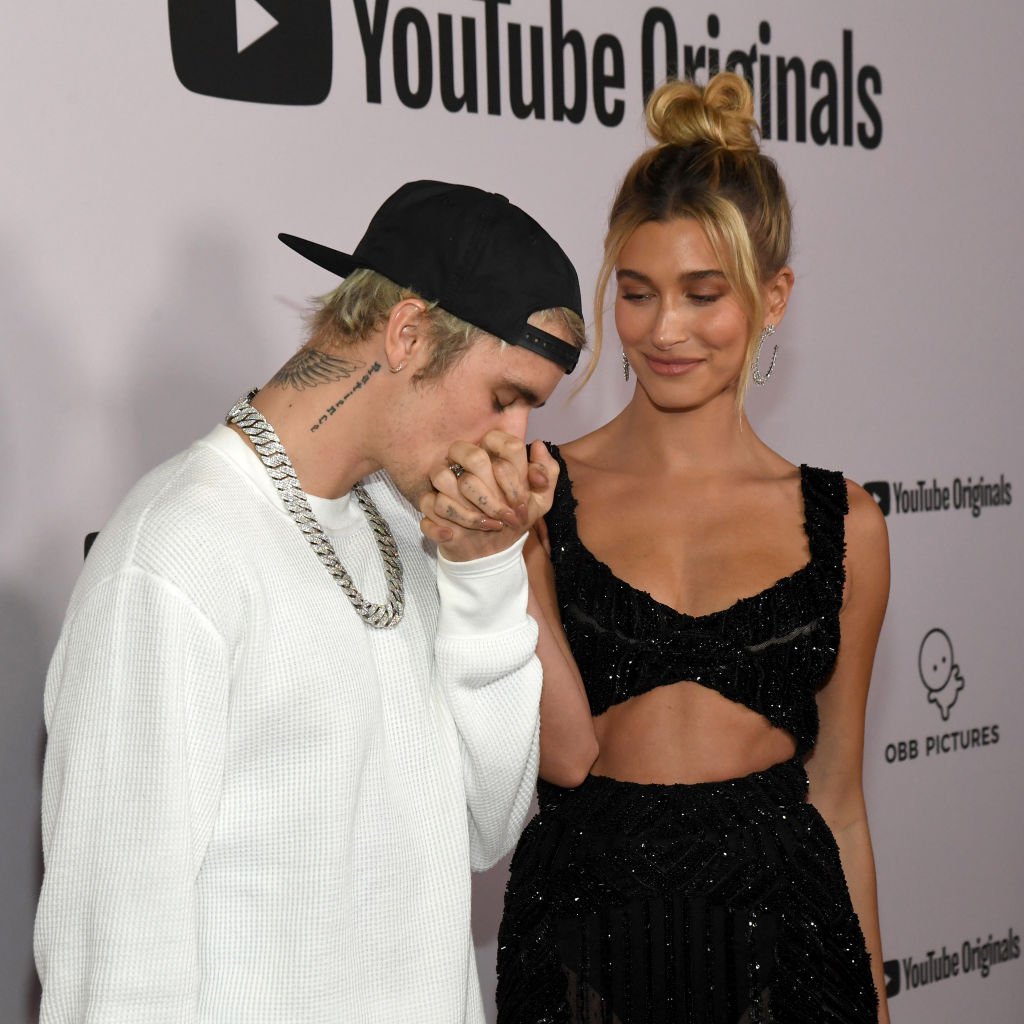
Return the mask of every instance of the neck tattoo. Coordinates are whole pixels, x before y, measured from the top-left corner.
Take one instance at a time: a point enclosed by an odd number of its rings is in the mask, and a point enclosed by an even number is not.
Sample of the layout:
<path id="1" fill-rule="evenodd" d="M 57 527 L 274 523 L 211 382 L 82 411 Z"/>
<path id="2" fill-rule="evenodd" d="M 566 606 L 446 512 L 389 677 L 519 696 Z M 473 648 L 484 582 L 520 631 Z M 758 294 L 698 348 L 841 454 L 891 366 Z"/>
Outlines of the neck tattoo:
<path id="1" fill-rule="evenodd" d="M 382 604 L 371 603 L 363 597 L 338 559 L 320 524 L 314 515 L 285 449 L 271 425 L 250 403 L 258 389 L 253 389 L 233 406 L 226 416 L 226 422 L 237 426 L 248 437 L 280 494 L 286 510 L 328 572 L 349 599 L 358 615 L 373 628 L 387 628 L 397 625 L 401 620 L 404 610 L 403 571 L 393 533 L 360 482 L 351 489 L 367 517 L 383 562 L 388 589 L 388 600 Z"/>

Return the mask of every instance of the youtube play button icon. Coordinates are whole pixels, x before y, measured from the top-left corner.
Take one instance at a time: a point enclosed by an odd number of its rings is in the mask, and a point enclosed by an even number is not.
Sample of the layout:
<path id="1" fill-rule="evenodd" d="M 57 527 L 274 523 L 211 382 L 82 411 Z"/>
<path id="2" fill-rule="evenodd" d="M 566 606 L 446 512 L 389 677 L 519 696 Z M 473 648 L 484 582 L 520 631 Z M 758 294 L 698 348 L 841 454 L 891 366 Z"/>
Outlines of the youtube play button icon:
<path id="1" fill-rule="evenodd" d="M 168 7 L 173 64 L 178 78 L 186 89 L 203 95 L 249 102 L 291 105 L 316 105 L 329 95 L 332 76 L 332 26 L 330 0 L 169 0 Z"/>

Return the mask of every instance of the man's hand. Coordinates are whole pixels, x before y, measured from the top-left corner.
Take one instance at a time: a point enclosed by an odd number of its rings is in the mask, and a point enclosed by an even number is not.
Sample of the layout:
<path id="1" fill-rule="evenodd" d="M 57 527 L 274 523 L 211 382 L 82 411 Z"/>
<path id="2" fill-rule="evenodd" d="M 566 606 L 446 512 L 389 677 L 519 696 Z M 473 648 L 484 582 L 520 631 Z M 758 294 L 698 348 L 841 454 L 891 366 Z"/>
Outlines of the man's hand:
<path id="1" fill-rule="evenodd" d="M 535 524 L 551 507 L 559 469 L 542 442 L 535 440 L 528 453 L 524 442 L 512 435 L 499 431 L 490 431 L 479 446 L 460 441 L 453 443 L 448 452 L 448 464 L 430 477 L 434 490 L 421 500 L 420 509 L 424 516 L 421 525 L 422 532 L 437 544 L 442 555 L 450 561 L 467 561 L 507 549 Z"/>

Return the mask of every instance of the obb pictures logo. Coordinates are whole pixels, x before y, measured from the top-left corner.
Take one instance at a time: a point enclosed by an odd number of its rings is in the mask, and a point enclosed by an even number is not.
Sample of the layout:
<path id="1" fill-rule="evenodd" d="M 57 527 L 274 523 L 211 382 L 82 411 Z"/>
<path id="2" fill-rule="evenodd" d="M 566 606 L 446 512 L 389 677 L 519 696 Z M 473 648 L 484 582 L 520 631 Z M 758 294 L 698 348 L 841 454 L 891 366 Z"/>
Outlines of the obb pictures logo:
<path id="1" fill-rule="evenodd" d="M 928 695 L 927 700 L 938 707 L 943 721 L 948 721 L 950 712 L 965 684 L 959 665 L 955 663 L 951 639 L 945 631 L 939 628 L 933 628 L 924 636 L 919 651 L 918 664 L 920 677 Z"/>
<path id="2" fill-rule="evenodd" d="M 319 105 L 330 93 L 333 61 L 331 0 L 167 0 L 173 61 L 177 76 L 184 87 L 202 95 L 249 102 L 295 105 Z"/>

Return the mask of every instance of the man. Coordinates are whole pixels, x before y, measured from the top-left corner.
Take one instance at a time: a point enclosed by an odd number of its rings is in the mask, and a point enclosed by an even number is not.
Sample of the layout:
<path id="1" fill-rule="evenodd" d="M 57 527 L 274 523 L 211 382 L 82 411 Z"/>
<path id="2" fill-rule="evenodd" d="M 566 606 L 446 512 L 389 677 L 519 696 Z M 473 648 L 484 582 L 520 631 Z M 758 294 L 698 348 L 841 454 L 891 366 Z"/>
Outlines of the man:
<path id="1" fill-rule="evenodd" d="M 352 256 L 286 235 L 290 247 L 347 279 L 317 310 L 308 342 L 263 388 L 235 405 L 224 424 L 136 484 L 95 544 L 74 594 L 48 677 L 45 704 L 49 737 L 44 782 L 44 882 L 35 931 L 44 1024 L 52 1022 L 339 1022 L 475 1022 L 483 1019 L 469 926 L 470 868 L 487 868 L 513 845 L 527 811 L 536 769 L 540 673 L 521 551 L 526 529 L 548 508 L 557 471 L 539 444 L 529 457 L 522 442 L 528 413 L 575 364 L 582 338 L 578 281 L 562 250 L 531 218 L 499 196 L 441 182 L 413 182 L 384 202 Z"/>

